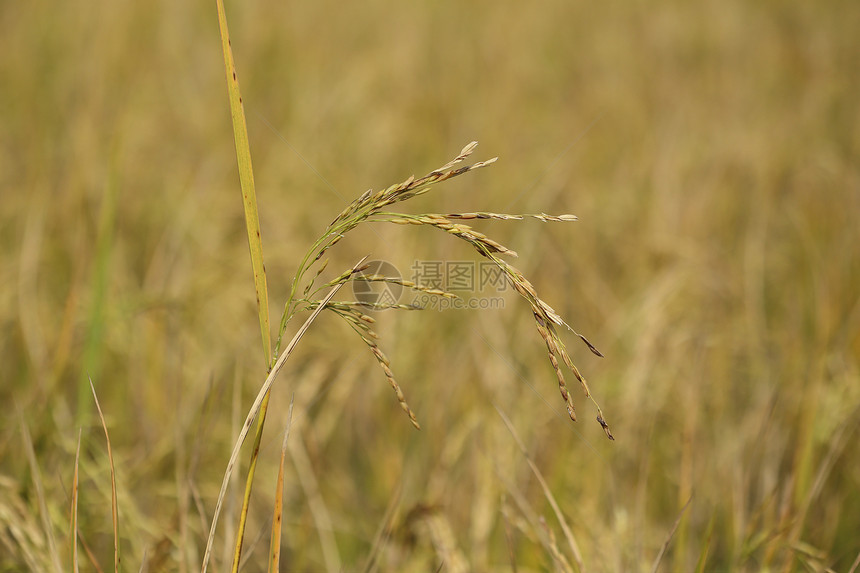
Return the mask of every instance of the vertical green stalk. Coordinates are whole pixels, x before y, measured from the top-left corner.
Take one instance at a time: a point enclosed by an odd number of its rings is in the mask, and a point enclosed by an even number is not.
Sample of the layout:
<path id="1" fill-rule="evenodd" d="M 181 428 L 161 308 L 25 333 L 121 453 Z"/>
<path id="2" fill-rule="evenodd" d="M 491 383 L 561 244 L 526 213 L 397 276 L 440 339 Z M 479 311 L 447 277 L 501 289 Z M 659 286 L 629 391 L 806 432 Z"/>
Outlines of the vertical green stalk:
<path id="1" fill-rule="evenodd" d="M 252 166 L 243 104 L 233 57 L 224 7 L 222 0 L 216 1 L 233 128 L 249 245 L 256 292 L 257 305 L 265 360 L 267 371 L 272 368 L 272 356 L 266 278 Z M 267 392 L 261 406 L 247 478 L 234 555 L 233 570 L 238 572 L 238 568 L 257 458 L 270 395 Z"/>
<path id="2" fill-rule="evenodd" d="M 224 8 L 223 0 L 216 0 L 221 37 L 231 114 L 246 224 L 256 291 L 256 295 L 263 346 L 267 369 L 272 365 L 272 359 L 267 288 L 255 188 L 244 109 L 231 47 Z"/>

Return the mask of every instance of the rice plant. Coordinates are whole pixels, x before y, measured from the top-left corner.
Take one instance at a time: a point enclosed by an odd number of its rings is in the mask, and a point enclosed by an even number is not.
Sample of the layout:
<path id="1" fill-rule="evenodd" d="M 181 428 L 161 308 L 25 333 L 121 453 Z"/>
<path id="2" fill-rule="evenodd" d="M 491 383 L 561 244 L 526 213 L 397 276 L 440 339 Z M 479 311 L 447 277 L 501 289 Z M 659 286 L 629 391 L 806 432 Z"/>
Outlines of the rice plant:
<path id="1" fill-rule="evenodd" d="M 462 166 L 457 166 L 471 156 L 478 142 L 471 142 L 451 161 L 420 178 L 411 177 L 400 183 L 375 192 L 368 190 L 352 202 L 333 220 L 307 253 L 297 271 L 281 320 L 275 348 L 277 352 L 288 323 L 298 311 L 316 309 L 322 302 L 314 298 L 324 289 L 354 281 L 372 281 L 393 282 L 407 288 L 440 297 L 455 297 L 452 293 L 396 277 L 366 274 L 367 264 L 350 270 L 314 289 L 315 279 L 328 264 L 325 260 L 310 280 L 306 277 L 314 264 L 320 261 L 326 252 L 360 224 L 373 222 L 433 227 L 463 241 L 499 268 L 507 282 L 530 304 L 537 329 L 547 348 L 549 360 L 556 373 L 560 392 L 571 420 L 576 421 L 576 411 L 558 359 L 568 367 L 579 382 L 586 396 L 594 402 L 598 412 L 598 420 L 609 438 L 614 439 L 597 402 L 593 398 L 585 379 L 574 364 L 558 332 L 559 327 L 575 333 L 595 355 L 603 356 L 584 336 L 574 331 L 553 308 L 539 297 L 534 286 L 523 274 L 501 257 L 516 258 L 517 253 L 469 226 L 458 221 L 474 219 L 521 220 L 531 218 L 546 222 L 569 222 L 577 220 L 574 215 L 476 213 L 426 214 L 411 214 L 389 210 L 393 206 L 430 191 L 434 185 L 494 163 L 497 158 Z M 370 303 L 358 300 L 342 300 L 325 303 L 324 308 L 341 316 L 372 351 L 394 391 L 401 407 L 416 428 L 420 426 L 391 370 L 390 361 L 379 348 L 378 336 L 372 329 L 373 319 L 364 311 L 388 309 L 403 310 L 421 309 L 417 306 L 392 303 Z M 299 285 L 304 285 L 299 297 Z"/>
<path id="2" fill-rule="evenodd" d="M 538 332 L 546 346 L 549 360 L 556 374 L 559 390 L 571 421 L 577 421 L 576 411 L 559 360 L 569 368 L 597 409 L 597 420 L 610 440 L 615 439 L 585 379 L 574 364 L 558 332 L 558 327 L 563 327 L 577 335 L 595 355 L 603 356 L 585 337 L 573 330 L 550 305 L 541 299 L 532 283 L 518 270 L 501 257 L 515 258 L 517 253 L 462 222 L 473 219 L 519 220 L 530 218 L 545 222 L 569 222 L 577 220 L 574 215 L 508 214 L 488 212 L 410 214 L 395 210 L 404 202 L 429 192 L 435 185 L 494 163 L 498 158 L 462 165 L 474 152 L 478 142 L 470 142 L 450 161 L 419 178 L 413 176 L 379 191 L 367 190 L 345 207 L 331 222 L 303 257 L 296 271 L 280 321 L 273 353 L 268 340 L 268 294 L 251 159 L 244 113 L 223 5 L 219 0 L 218 10 L 222 44 L 248 235 L 255 280 L 259 318 L 266 358 L 269 363 L 269 375 L 248 414 L 227 466 L 212 522 L 203 561 L 203 573 L 207 569 L 216 527 L 228 484 L 242 444 L 255 417 L 257 427 L 234 552 L 233 570 L 238 572 L 255 470 L 271 387 L 278 372 L 312 321 L 325 309 L 337 314 L 351 327 L 370 350 L 395 394 L 398 403 L 416 429 L 420 429 L 420 424 L 391 368 L 391 362 L 379 346 L 378 336 L 371 327 L 375 320 L 364 311 L 370 310 L 416 308 L 394 302 L 371 305 L 361 300 L 333 300 L 335 293 L 348 282 L 359 280 L 367 282 L 390 282 L 434 296 L 453 297 L 452 293 L 396 277 L 363 273 L 370 267 L 362 262 L 315 288 L 316 282 L 327 266 L 324 255 L 361 224 L 370 223 L 427 226 L 437 229 L 465 242 L 499 269 L 507 281 L 530 305 Z M 313 311 L 282 354 L 281 345 L 288 326 L 300 311 Z M 271 563 L 278 563 L 275 554 L 277 528 L 273 528 Z M 280 515 L 281 507 L 275 507 L 275 516 Z M 325 289 L 328 295 L 318 298 Z"/>

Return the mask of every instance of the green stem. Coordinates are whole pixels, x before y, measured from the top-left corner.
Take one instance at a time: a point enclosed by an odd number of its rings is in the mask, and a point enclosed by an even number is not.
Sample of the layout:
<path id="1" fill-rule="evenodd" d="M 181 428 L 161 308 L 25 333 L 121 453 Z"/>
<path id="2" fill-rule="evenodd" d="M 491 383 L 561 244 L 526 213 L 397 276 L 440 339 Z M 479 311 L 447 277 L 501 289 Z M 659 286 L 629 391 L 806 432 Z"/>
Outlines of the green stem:
<path id="1" fill-rule="evenodd" d="M 255 436 L 248 472 L 246 479 L 246 483 L 236 540 L 233 563 L 231 571 L 234 573 L 238 573 L 239 565 L 244 537 L 253 483 L 263 430 L 269 401 L 270 393 L 267 392 L 261 404 Z"/>

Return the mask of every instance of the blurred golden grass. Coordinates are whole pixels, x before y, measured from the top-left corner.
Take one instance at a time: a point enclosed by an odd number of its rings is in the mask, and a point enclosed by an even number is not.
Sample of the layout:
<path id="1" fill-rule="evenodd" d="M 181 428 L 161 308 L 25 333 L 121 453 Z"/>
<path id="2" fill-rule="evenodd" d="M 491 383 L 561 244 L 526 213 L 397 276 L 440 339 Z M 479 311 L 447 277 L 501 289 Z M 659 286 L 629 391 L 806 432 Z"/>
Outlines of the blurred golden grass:
<path id="1" fill-rule="evenodd" d="M 257 2 L 228 6 L 234 50 L 242 77 L 272 300 L 284 301 L 299 257 L 336 213 L 363 190 L 419 172 L 472 138 L 502 158 L 498 165 L 416 200 L 415 212 L 574 212 L 577 226 L 494 226 L 546 301 L 600 347 L 607 357 L 576 356 L 599 389 L 618 441 L 606 442 L 595 423 L 571 426 L 548 389 L 553 377 L 522 302 L 511 297 L 504 312 L 382 313 L 375 322 L 424 429 L 414 433 L 379 382 L 375 362 L 340 322 L 321 316 L 288 369 L 289 386 L 273 396 L 248 531 L 249 549 L 260 532 L 268 534 L 282 427 L 293 390 L 295 409 L 285 487 L 282 561 L 301 571 L 323 569 L 325 544 L 334 543 L 343 566 L 405 571 L 435 569 L 444 554 L 474 571 L 553 568 L 543 540 L 562 539 L 543 491 L 487 396 L 508 416 L 570 525 L 588 570 L 649 570 L 688 498 L 694 496 L 661 561 L 665 570 L 692 570 L 707 545 L 707 570 L 848 570 L 860 551 L 860 461 L 855 443 L 860 412 L 860 250 L 855 215 L 860 212 L 858 78 L 860 6 L 851 2 L 585 4 L 556 0 L 533 3 L 410 6 L 386 2 L 297 5 Z M 49 539 L 68 539 L 77 436 L 78 384 L 90 373 L 97 388 L 113 445 L 123 561 L 130 568 L 146 559 L 149 570 L 196 570 L 229 446 L 234 394 L 244 411 L 264 373 L 258 365 L 259 342 L 213 5 L 98 2 L 88 4 L 5 3 L 1 8 L 0 178 L 0 398 L 22 410 L 42 480 L 34 480 L 14 415 L 0 421 L 0 570 L 51 569 Z M 104 568 L 113 554 L 107 457 L 94 419 L 84 429 L 79 466 L 77 530 Z M 408 270 L 415 258 L 472 260 L 473 253 L 427 230 L 378 226 L 331 249 L 340 269 L 368 252 Z M 249 571 L 265 567 L 264 549 L 247 554 Z M 330 515 L 333 531 L 315 531 L 320 506 Z M 42 523 L 36 487 L 44 488 L 47 526 Z"/>

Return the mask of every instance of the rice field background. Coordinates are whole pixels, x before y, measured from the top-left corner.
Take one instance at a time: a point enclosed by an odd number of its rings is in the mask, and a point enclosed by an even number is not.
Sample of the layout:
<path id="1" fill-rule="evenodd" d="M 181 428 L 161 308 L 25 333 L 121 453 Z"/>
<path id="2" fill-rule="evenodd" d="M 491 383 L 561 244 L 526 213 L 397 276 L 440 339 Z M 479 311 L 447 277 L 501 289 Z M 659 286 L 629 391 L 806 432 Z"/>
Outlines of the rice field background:
<path id="1" fill-rule="evenodd" d="M 282 571 L 855 571 L 860 563 L 860 146 L 860 3 L 843 1 L 590 3 L 582 2 L 288 3 L 254 0 L 226 5 L 248 124 L 272 311 L 276 323 L 303 254 L 333 218 L 360 194 L 425 174 L 477 139 L 476 161 L 499 157 L 495 164 L 442 184 L 404 208 L 416 214 L 475 212 L 576 214 L 578 222 L 466 221 L 519 254 L 513 261 L 551 306 L 605 355 L 599 359 L 571 333 L 561 334 L 610 424 L 615 441 L 606 440 L 593 405 L 568 381 L 580 420 L 570 422 L 530 306 L 513 292 L 460 291 L 461 298 L 501 298 L 491 308 L 377 312 L 373 327 L 422 430 L 408 423 L 374 357 L 342 320 L 325 313 L 314 323 L 275 383 L 249 516 L 243 571 L 265 570 L 280 448 L 291 398 L 294 404 L 285 480 Z M 0 6 L 0 398 L 0 571 L 72 570 L 71 495 L 79 431 L 78 558 L 82 570 L 110 570 L 114 559 L 110 465 L 90 386 L 91 379 L 106 418 L 115 466 L 123 570 L 199 571 L 218 488 L 238 429 L 265 375 L 214 2 L 93 2 L 85 3 L 4 2 Z M 482 258 L 456 238 L 422 227 L 378 225 L 359 229 L 328 251 L 327 281 L 366 255 L 392 264 L 405 278 L 437 261 L 479 266 Z M 228 569 L 242 493 L 235 479 L 216 538 L 212 570 Z"/>

